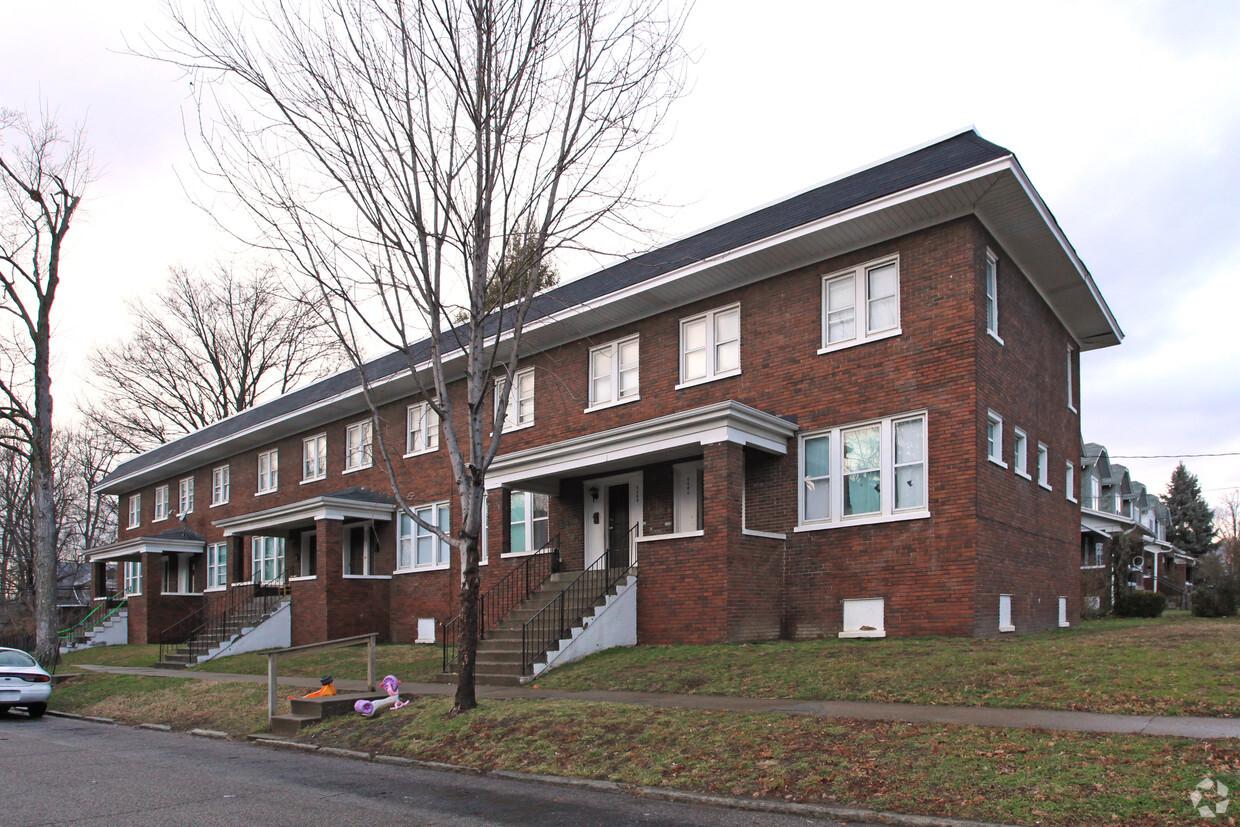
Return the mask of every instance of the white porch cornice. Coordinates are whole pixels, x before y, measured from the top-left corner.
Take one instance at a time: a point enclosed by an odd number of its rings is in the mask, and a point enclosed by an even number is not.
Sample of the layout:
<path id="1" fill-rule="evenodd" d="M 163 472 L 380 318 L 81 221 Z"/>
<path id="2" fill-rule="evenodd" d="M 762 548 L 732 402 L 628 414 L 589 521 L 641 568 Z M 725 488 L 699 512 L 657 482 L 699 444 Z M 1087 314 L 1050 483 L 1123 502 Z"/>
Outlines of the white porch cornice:
<path id="1" fill-rule="evenodd" d="M 395 503 L 358 500 L 353 498 L 326 495 L 290 504 L 216 521 L 212 524 L 223 530 L 225 536 L 258 534 L 275 529 L 283 529 L 312 524 L 319 520 L 335 520 L 342 521 L 347 519 L 374 520 L 391 520 L 396 510 Z"/>
<path id="2" fill-rule="evenodd" d="M 685 448 L 725 442 L 751 446 L 769 453 L 783 455 L 788 453 L 788 439 L 796 433 L 797 425 L 787 420 L 730 400 L 600 432 L 496 457 L 486 476 L 486 488 L 510 487 L 523 480 L 568 475 L 606 467 L 617 467 L 618 462 L 682 453 Z"/>
<path id="3" fill-rule="evenodd" d="M 100 547 L 87 553 L 89 562 L 102 562 L 149 553 L 175 552 L 180 553 L 203 553 L 205 549 L 205 540 L 166 538 L 155 535 L 135 538 Z"/>

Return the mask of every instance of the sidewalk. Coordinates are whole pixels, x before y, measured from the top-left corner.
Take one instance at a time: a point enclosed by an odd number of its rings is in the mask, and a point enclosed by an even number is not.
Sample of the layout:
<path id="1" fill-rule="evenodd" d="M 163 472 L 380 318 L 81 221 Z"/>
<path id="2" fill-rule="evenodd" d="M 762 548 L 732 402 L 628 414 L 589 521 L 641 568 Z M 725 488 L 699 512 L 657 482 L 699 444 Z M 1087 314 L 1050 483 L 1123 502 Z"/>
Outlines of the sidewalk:
<path id="1" fill-rule="evenodd" d="M 477 692 L 478 699 L 536 698 L 677 708 L 709 709 L 744 712 L 922 723 L 958 724 L 989 727 L 1090 732 L 1108 734 L 1133 734 L 1201 739 L 1240 738 L 1240 719 L 1160 716 L 1134 716 L 1064 711 L 837 701 L 809 701 L 603 690 L 590 691 L 548 690 L 525 687 L 479 686 Z M 267 676 L 131 667 L 79 665 L 73 668 L 90 671 L 155 677 L 266 683 Z M 456 687 L 450 684 L 405 682 L 400 689 L 404 695 L 453 695 Z M 280 677 L 280 685 L 319 688 L 321 682 L 317 678 Z M 363 691 L 367 688 L 364 680 L 336 680 L 337 687 L 344 691 Z"/>

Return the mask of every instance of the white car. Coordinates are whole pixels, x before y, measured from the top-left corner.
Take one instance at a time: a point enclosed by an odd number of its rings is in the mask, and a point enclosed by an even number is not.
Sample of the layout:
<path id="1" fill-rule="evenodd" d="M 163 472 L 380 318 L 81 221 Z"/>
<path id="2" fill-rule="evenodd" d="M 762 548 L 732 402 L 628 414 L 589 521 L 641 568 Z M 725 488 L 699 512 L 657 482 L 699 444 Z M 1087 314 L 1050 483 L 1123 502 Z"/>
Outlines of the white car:
<path id="1" fill-rule="evenodd" d="M 21 650 L 0 647 L 0 715 L 7 713 L 9 707 L 24 707 L 31 718 L 41 718 L 46 711 L 51 692 L 51 675 L 41 667 L 33 657 Z"/>

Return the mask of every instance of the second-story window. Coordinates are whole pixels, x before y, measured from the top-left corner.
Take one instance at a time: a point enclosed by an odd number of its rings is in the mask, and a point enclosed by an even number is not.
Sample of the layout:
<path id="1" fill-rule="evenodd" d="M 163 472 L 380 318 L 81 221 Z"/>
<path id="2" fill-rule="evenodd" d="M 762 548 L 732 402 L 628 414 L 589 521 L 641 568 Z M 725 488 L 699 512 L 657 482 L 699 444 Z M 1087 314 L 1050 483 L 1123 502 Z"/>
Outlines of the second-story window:
<path id="1" fill-rule="evenodd" d="M 841 273 L 835 273 L 824 276 L 822 288 L 822 350 L 832 350 L 898 334 L 900 329 L 899 284 L 899 260 L 890 258 L 870 263 Z"/>
<path id="2" fill-rule="evenodd" d="M 1014 469 L 1017 474 L 1028 479 L 1027 458 L 1028 450 L 1026 433 L 1020 428 L 1014 429 Z"/>
<path id="3" fill-rule="evenodd" d="M 155 487 L 154 498 L 154 521 L 159 521 L 167 519 L 169 511 L 169 486 L 166 484 Z"/>
<path id="4" fill-rule="evenodd" d="M 406 455 L 410 455 L 437 450 L 439 443 L 440 427 L 439 418 L 428 402 L 421 402 L 409 406 L 407 410 L 407 440 Z"/>
<path id="5" fill-rule="evenodd" d="M 320 434 L 307 438 L 303 442 L 303 482 L 307 482 L 322 479 L 326 476 L 327 452 L 327 439 L 326 434 Z"/>
<path id="6" fill-rule="evenodd" d="M 516 372 L 513 376 L 514 385 L 508 399 L 508 404 L 502 416 L 502 431 L 508 431 L 534 425 L 534 405 L 535 377 L 533 367 Z M 496 420 L 501 421 L 499 403 L 506 380 L 503 376 L 496 379 L 494 391 L 496 402 Z"/>
<path id="7" fill-rule="evenodd" d="M 215 506 L 225 504 L 229 502 L 230 494 L 230 465 L 223 465 L 213 469 L 212 474 L 212 505 Z"/>
<path id="8" fill-rule="evenodd" d="M 732 305 L 682 320 L 680 324 L 680 351 L 681 385 L 708 381 L 740 373 L 740 305 Z"/>
<path id="9" fill-rule="evenodd" d="M 618 402 L 638 399 L 639 359 L 639 340 L 636 335 L 591 349 L 589 355 L 589 403 L 591 407 L 605 406 Z"/>
<path id="10" fill-rule="evenodd" d="M 274 449 L 257 454 L 257 493 L 262 494 L 276 491 L 278 486 L 278 450 Z"/>
<path id="11" fill-rule="evenodd" d="M 128 503 L 129 504 L 128 515 L 128 528 L 134 528 L 140 526 L 141 502 L 141 493 L 130 495 Z"/>
<path id="12" fill-rule="evenodd" d="M 998 322 L 998 259 L 992 251 L 987 250 L 986 255 L 985 287 L 986 307 L 986 330 L 994 338 L 1000 342 Z"/>
<path id="13" fill-rule="evenodd" d="M 345 470 L 347 472 L 369 467 L 372 463 L 372 445 L 373 423 L 370 419 L 349 425 L 346 430 L 346 447 Z"/>
<path id="14" fill-rule="evenodd" d="M 1048 473 L 1048 448 L 1043 444 L 1038 442 L 1037 451 L 1037 463 L 1038 481 L 1041 486 L 1049 490 L 1050 488 Z"/>
<path id="15" fill-rule="evenodd" d="M 180 480 L 179 485 L 179 513 L 183 516 L 193 512 L 194 508 L 194 477 L 188 477 Z"/>

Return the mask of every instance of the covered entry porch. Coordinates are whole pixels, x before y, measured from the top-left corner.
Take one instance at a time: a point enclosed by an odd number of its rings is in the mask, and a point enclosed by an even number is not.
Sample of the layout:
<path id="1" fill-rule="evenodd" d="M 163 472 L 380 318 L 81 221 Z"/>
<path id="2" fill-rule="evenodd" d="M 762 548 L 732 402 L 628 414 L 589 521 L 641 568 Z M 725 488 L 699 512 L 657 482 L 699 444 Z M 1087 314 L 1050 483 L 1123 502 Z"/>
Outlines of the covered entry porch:
<path id="1" fill-rule="evenodd" d="M 761 529 L 762 515 L 747 512 L 747 490 L 772 478 L 787 458 L 795 423 L 731 400 L 498 457 L 487 475 L 488 489 L 502 489 L 505 552 L 512 555 L 525 515 L 542 511 L 569 569 L 585 569 L 603 559 L 607 569 L 635 565 L 639 573 L 637 636 L 642 643 L 694 643 L 777 638 L 780 633 L 783 535 Z"/>

